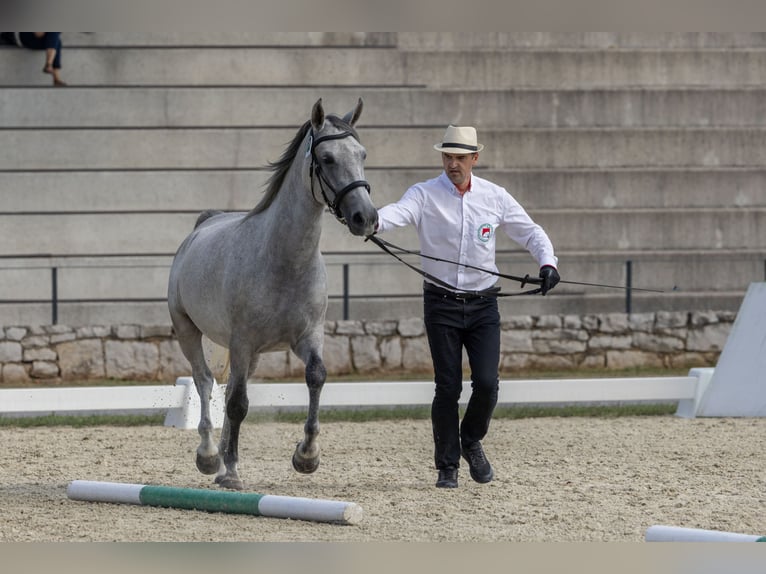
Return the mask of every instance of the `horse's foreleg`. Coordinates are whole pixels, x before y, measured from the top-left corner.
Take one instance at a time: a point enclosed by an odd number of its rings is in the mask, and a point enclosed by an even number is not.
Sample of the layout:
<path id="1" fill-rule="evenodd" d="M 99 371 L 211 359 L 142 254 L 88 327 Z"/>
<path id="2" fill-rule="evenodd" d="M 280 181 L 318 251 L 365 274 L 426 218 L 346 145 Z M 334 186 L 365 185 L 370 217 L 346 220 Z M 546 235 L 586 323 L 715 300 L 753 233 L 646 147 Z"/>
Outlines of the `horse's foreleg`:
<path id="1" fill-rule="evenodd" d="M 221 466 L 221 458 L 213 437 L 213 427 L 210 415 L 210 400 L 214 382 L 212 374 L 203 361 L 201 369 L 193 369 L 193 377 L 201 403 L 201 413 L 198 431 L 201 441 L 196 453 L 196 465 L 199 471 L 205 474 L 214 474 L 218 472 Z"/>
<path id="2" fill-rule="evenodd" d="M 326 370 L 320 356 L 313 352 L 306 363 L 305 376 L 309 394 L 309 403 L 307 419 L 304 428 L 304 439 L 297 445 L 292 459 L 292 463 L 296 471 L 303 473 L 313 473 L 319 465 L 320 459 L 320 450 L 316 439 L 319 433 L 319 425 L 318 416 L 320 396 L 326 377 Z"/>
<path id="3" fill-rule="evenodd" d="M 223 466 L 215 480 L 221 487 L 237 490 L 243 489 L 244 485 L 238 474 L 238 442 L 241 424 L 248 412 L 249 402 L 247 395 L 247 383 L 248 373 L 243 371 L 232 364 L 232 369 L 226 389 L 226 414 L 219 447 L 223 460 Z"/>

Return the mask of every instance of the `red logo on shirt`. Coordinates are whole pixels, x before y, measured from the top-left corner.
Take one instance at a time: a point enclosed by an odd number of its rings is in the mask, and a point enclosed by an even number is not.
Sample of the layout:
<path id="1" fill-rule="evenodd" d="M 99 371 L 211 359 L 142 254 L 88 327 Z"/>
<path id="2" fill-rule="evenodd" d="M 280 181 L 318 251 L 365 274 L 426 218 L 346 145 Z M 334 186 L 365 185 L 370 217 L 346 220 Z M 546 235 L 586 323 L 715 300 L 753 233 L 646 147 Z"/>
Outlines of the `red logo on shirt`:
<path id="1" fill-rule="evenodd" d="M 478 231 L 478 236 L 479 240 L 486 243 L 491 239 L 493 233 L 493 229 L 491 225 L 486 223 L 479 226 Z"/>

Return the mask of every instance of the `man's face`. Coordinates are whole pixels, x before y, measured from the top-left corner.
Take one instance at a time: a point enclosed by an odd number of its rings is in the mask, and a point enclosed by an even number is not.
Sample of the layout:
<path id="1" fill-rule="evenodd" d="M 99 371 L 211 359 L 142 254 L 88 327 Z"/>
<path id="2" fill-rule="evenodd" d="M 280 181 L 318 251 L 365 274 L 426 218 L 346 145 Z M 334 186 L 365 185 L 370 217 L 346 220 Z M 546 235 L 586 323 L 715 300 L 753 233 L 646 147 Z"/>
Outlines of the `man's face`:
<path id="1" fill-rule="evenodd" d="M 476 163 L 478 159 L 478 153 L 464 154 L 454 154 L 442 152 L 443 167 L 450 180 L 455 186 L 459 188 L 467 184 L 470 180 L 470 175 L 473 167 Z"/>

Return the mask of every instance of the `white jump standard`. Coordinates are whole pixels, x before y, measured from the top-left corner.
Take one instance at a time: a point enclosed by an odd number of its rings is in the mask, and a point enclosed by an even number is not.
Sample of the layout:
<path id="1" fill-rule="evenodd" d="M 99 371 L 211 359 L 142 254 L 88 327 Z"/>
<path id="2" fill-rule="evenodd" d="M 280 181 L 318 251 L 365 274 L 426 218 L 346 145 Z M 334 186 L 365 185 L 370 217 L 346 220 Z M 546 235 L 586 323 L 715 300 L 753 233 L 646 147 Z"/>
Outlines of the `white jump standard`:
<path id="1" fill-rule="evenodd" d="M 352 502 L 214 490 L 79 480 L 70 483 L 67 489 L 68 499 L 83 501 L 116 503 L 240 514 L 323 522 L 334 522 L 346 524 L 354 524 L 360 521 L 363 513 L 360 506 Z"/>

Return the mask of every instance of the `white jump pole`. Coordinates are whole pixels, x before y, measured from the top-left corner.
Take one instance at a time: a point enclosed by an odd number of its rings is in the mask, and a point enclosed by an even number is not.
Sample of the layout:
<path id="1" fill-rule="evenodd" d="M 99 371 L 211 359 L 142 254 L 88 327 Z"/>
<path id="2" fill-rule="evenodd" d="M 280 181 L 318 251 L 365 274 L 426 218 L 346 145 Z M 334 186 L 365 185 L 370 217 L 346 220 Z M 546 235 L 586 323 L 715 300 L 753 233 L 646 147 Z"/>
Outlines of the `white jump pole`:
<path id="1" fill-rule="evenodd" d="M 766 542 L 766 536 L 762 536 L 710 530 L 679 527 L 658 525 L 654 525 L 647 529 L 645 535 L 646 542 Z"/>
<path id="2" fill-rule="evenodd" d="M 357 504 L 350 502 L 226 491 L 93 481 L 75 480 L 70 483 L 67 489 L 68 498 L 82 501 L 118 503 L 241 514 L 324 522 L 336 522 L 346 524 L 354 524 L 362 519 L 362 508 Z"/>

